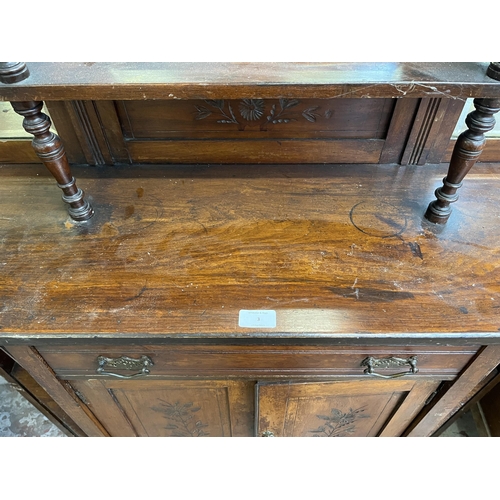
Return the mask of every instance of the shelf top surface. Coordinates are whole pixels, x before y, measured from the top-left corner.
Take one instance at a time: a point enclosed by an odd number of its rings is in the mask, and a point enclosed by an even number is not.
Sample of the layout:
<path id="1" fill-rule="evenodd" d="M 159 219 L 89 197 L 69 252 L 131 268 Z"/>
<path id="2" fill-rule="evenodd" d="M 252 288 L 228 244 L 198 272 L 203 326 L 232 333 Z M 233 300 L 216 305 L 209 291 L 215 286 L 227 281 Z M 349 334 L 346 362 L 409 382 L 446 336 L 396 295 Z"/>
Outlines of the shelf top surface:
<path id="1" fill-rule="evenodd" d="M 272 166 L 174 166 L 74 169 L 75 177 L 95 207 L 96 215 L 86 223 L 75 223 L 68 218 L 57 186 L 41 166 L 0 166 L 0 344 L 21 339 L 115 338 L 324 338 L 432 338 L 437 339 L 500 338 L 500 231 L 497 194 L 500 187 L 498 168 L 484 163 L 468 175 L 447 226 L 435 226 L 421 218 L 444 174 L 443 166 L 405 167 L 364 165 Z M 266 327 L 241 323 L 241 311 L 265 311 Z"/>
<path id="2" fill-rule="evenodd" d="M 27 64 L 31 75 L 26 80 L 12 85 L 0 84 L 0 100 L 98 100 L 191 99 L 270 98 L 288 97 L 331 98 L 447 97 L 464 99 L 470 97 L 500 97 L 500 83 L 485 74 L 489 63 L 390 63 L 259 63 L 255 62 L 241 63 L 105 63 L 101 62 L 55 63 L 32 62 Z"/>

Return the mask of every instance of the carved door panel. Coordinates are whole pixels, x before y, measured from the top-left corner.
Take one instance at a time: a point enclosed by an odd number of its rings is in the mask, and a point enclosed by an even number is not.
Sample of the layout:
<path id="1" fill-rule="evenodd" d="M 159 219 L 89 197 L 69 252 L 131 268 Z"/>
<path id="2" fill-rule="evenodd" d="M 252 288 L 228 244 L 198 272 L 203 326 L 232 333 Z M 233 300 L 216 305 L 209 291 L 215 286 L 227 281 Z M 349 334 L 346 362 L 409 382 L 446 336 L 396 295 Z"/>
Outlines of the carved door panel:
<path id="1" fill-rule="evenodd" d="M 118 380 L 95 379 L 86 381 L 74 380 L 70 382 L 81 399 L 92 411 L 112 436 L 197 437 L 209 436 L 214 437 L 247 436 L 252 435 L 254 408 L 254 384 L 245 382 L 205 381 L 138 380 L 130 381 Z"/>
<path id="2" fill-rule="evenodd" d="M 369 380 L 342 382 L 300 383 L 257 383 L 257 436 L 293 437 L 332 437 L 355 436 L 360 437 L 383 436 L 400 436 L 439 385 L 439 381 L 431 381 L 399 380 Z"/>

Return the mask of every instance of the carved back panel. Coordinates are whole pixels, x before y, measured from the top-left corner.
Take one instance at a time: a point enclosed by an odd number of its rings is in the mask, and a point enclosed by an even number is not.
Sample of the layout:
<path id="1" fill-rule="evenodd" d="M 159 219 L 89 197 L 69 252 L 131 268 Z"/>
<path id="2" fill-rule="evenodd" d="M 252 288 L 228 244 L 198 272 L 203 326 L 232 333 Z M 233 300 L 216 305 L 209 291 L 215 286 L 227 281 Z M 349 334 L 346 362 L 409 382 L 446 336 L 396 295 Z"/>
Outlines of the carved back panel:
<path id="1" fill-rule="evenodd" d="M 397 100 L 389 99 L 283 99 L 198 100 L 124 101 L 116 103 L 120 124 L 132 161 L 150 163 L 325 163 L 378 163 Z"/>
<path id="2" fill-rule="evenodd" d="M 237 163 L 264 164 L 287 163 L 392 163 L 413 164 L 438 163 L 444 154 L 463 102 L 439 98 L 354 98 L 318 99 L 308 98 L 199 100 L 171 98 L 167 100 L 115 101 L 50 101 L 46 103 L 67 152 L 70 163 L 97 165 L 109 165 L 135 163 L 170 163 L 185 164 L 208 163 Z M 0 143 L 0 161 L 8 163 L 39 162 L 31 150 L 30 139 L 9 139 Z M 0 139 L 6 125 L 0 121 Z"/>

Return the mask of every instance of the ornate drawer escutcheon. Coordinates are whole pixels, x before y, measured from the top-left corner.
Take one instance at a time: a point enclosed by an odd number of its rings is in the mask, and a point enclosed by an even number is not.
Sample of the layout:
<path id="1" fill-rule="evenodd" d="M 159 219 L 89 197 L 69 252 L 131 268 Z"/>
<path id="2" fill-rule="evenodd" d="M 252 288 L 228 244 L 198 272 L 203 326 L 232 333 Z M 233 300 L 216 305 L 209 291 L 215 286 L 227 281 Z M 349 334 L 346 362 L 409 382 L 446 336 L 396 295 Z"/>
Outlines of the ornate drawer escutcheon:
<path id="1" fill-rule="evenodd" d="M 417 363 L 417 356 L 412 356 L 406 359 L 394 357 L 379 359 L 369 356 L 363 360 L 360 366 L 365 367 L 364 374 L 370 375 L 388 379 L 400 377 L 410 374 L 415 374 L 418 372 Z M 396 368 L 407 365 L 411 366 L 409 371 L 386 375 L 375 372 L 374 369 Z"/>
<path id="2" fill-rule="evenodd" d="M 112 376 L 119 378 L 128 379 L 148 375 L 150 372 L 150 367 L 154 365 L 151 359 L 147 356 L 143 355 L 138 359 L 122 356 L 119 358 L 110 358 L 103 356 L 99 356 L 97 359 L 98 363 L 98 367 L 96 371 L 98 374 Z M 105 371 L 105 367 L 120 370 L 140 370 L 139 372 L 131 375 L 123 375 L 107 371 Z"/>

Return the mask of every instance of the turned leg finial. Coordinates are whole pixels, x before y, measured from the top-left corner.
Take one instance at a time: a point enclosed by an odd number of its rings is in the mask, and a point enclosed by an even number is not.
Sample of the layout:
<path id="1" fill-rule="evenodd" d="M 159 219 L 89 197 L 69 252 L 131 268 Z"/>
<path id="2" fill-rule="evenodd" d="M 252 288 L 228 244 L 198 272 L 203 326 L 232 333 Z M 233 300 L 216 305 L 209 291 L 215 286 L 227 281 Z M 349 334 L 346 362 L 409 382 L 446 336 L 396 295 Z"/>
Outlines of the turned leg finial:
<path id="1" fill-rule="evenodd" d="M 60 138 L 54 133 L 50 131 L 51 123 L 50 118 L 42 112 L 43 102 L 39 101 L 25 101 L 21 102 L 11 102 L 14 111 L 24 117 L 23 126 L 26 131 L 34 136 L 32 145 L 36 153 L 56 180 L 58 185 L 63 191 L 63 200 L 69 204 L 68 213 L 75 221 L 84 221 L 91 218 L 94 212 L 89 202 L 85 200 L 83 191 L 77 187 L 69 165 L 65 151 Z M 30 74 L 28 69 L 24 63 L 15 63 L 5 62 L 0 64 L 0 83 L 13 84 L 25 80 Z"/>
<path id="2" fill-rule="evenodd" d="M 25 63 L 19 62 L 0 62 L 0 82 L 6 84 L 13 84 L 22 81 L 30 76 L 29 71 Z"/>
<path id="3" fill-rule="evenodd" d="M 500 81 L 500 62 L 491 62 L 487 70 L 487 76 L 488 76 L 493 79 L 498 80 Z"/>

